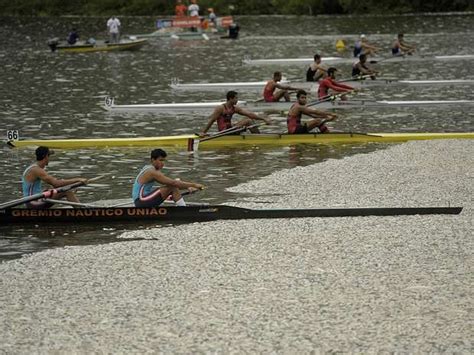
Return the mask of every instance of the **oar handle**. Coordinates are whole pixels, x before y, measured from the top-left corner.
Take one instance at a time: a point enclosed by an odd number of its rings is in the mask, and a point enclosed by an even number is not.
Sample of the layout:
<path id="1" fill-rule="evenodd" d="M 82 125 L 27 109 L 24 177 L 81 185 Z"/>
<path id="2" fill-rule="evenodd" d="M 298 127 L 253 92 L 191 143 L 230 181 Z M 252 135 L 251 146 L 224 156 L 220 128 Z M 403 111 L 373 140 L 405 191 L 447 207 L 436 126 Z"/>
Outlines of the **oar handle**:
<path id="1" fill-rule="evenodd" d="M 315 106 L 324 102 L 331 101 L 329 100 L 333 100 L 338 96 L 340 96 L 351 93 L 355 91 L 355 89 L 336 93 L 335 94 L 327 95 L 316 101 L 310 103 L 306 105 L 308 107 Z"/>

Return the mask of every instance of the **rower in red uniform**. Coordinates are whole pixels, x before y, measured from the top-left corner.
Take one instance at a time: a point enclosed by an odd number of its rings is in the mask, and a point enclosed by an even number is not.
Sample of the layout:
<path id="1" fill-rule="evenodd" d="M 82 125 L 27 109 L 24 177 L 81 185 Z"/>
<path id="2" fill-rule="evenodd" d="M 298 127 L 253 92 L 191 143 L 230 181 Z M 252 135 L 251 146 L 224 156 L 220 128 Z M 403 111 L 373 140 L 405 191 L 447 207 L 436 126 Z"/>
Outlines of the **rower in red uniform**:
<path id="1" fill-rule="evenodd" d="M 226 96 L 227 100 L 224 104 L 217 106 L 211 116 L 210 116 L 207 124 L 200 134 L 201 137 L 207 135 L 207 131 L 210 129 L 214 122 L 217 122 L 218 130 L 221 131 L 235 127 L 247 127 L 253 124 L 253 120 L 261 120 L 270 125 L 270 118 L 259 116 L 238 106 L 236 106 L 238 102 L 238 94 L 234 91 L 229 91 Z M 234 124 L 231 123 L 232 118 L 235 113 L 248 117 Z M 257 127 L 249 129 L 253 133 L 260 133 Z"/>
<path id="2" fill-rule="evenodd" d="M 312 130 L 317 127 L 321 133 L 325 133 L 330 132 L 325 124 L 326 122 L 334 120 L 337 116 L 334 114 L 314 109 L 306 106 L 307 102 L 307 93 L 303 90 L 299 90 L 297 93 L 297 102 L 292 105 L 288 113 L 287 120 L 288 134 L 301 134 L 308 133 Z M 314 119 L 305 123 L 301 123 L 302 114 L 312 117 Z"/>
<path id="3" fill-rule="evenodd" d="M 352 87 L 335 81 L 335 73 L 338 69 L 332 67 L 327 70 L 328 76 L 320 82 L 318 91 L 318 95 L 319 99 L 325 99 L 330 95 L 329 91 L 330 89 L 334 92 L 348 92 L 356 90 Z M 340 99 L 345 99 L 344 94 Z"/>
<path id="4" fill-rule="evenodd" d="M 285 101 L 290 101 L 289 90 L 297 90 L 299 89 L 290 86 L 278 84 L 282 79 L 282 73 L 278 71 L 273 73 L 273 79 L 267 82 L 264 88 L 263 95 L 265 102 L 278 102 L 283 96 L 285 99 Z"/>

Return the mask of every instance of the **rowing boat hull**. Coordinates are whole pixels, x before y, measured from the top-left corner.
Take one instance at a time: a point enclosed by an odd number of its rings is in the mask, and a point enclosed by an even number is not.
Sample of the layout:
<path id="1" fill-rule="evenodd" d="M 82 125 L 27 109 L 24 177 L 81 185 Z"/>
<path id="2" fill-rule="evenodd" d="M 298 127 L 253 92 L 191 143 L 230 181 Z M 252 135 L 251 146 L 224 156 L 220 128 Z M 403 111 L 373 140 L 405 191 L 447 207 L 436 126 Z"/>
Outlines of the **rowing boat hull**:
<path id="1" fill-rule="evenodd" d="M 59 52 L 72 53 L 80 53 L 112 51 L 125 51 L 136 50 L 140 49 L 143 45 L 147 43 L 147 39 L 142 39 L 140 40 L 124 40 L 117 43 L 107 43 L 103 41 L 97 41 L 96 44 L 89 44 L 82 42 L 72 45 L 59 45 L 55 46 L 54 50 Z"/>
<path id="2" fill-rule="evenodd" d="M 164 207 L 148 208 L 126 207 L 92 208 L 56 208 L 40 210 L 36 209 L 10 209 L 0 210 L 0 224 L 4 225 L 15 224 L 22 224 L 70 223 L 79 224 L 84 223 L 88 224 L 96 222 L 149 222 L 153 223 L 166 222 L 191 222 L 221 220 L 259 219 L 288 218 L 342 217 L 383 216 L 440 214 L 458 214 L 462 211 L 462 207 L 432 207 L 410 208 L 346 208 L 324 209 L 269 209 L 255 210 L 222 205 L 206 205 L 208 206 Z"/>
<path id="3" fill-rule="evenodd" d="M 370 57 L 367 61 L 375 63 L 394 63 L 407 62 L 430 61 L 441 61 L 464 60 L 474 60 L 474 55 L 461 55 L 439 56 L 419 56 L 415 55 L 411 56 L 398 56 L 383 58 L 374 58 Z M 257 66 L 266 65 L 273 65 L 277 66 L 288 65 L 309 65 L 314 62 L 314 58 L 284 58 L 282 59 L 244 59 L 243 63 L 247 65 L 253 65 Z M 322 62 L 328 64 L 351 64 L 358 60 L 355 58 L 332 57 L 325 58 L 322 58 Z"/>
<path id="4" fill-rule="evenodd" d="M 474 139 L 474 132 L 466 132 L 464 133 L 348 133 L 306 134 L 246 134 L 225 136 L 206 141 L 200 142 L 200 149 L 226 148 L 244 146 L 285 146 L 299 144 L 319 144 L 360 143 L 389 143 L 416 140 L 451 139 Z M 172 147 L 186 149 L 193 140 L 199 137 L 195 135 L 181 135 L 177 136 L 149 137 L 120 138 L 72 139 L 28 140 L 8 141 L 9 146 L 18 148 L 25 147 L 46 146 L 50 148 L 65 149 L 99 148 L 118 147 L 139 147 L 143 146 L 166 147 Z"/>
<path id="5" fill-rule="evenodd" d="M 444 106 L 474 106 L 474 100 L 434 100 L 390 101 L 384 100 L 380 101 L 368 100 L 332 100 L 309 104 L 307 105 L 317 109 L 360 109 L 390 107 L 421 107 Z M 202 103 L 181 103 L 159 104 L 141 104 L 119 105 L 113 104 L 105 105 L 105 109 L 112 112 L 151 112 L 155 113 L 200 112 L 208 112 L 213 110 L 219 105 L 221 105 L 225 102 L 204 102 Z M 295 102 L 278 101 L 280 102 L 270 102 L 258 101 L 254 102 L 244 101 L 239 101 L 238 106 L 251 111 L 263 112 L 270 111 L 288 111 L 291 106 Z"/>
<path id="6" fill-rule="evenodd" d="M 344 81 L 344 83 L 355 88 L 369 87 L 414 86 L 430 86 L 467 85 L 474 85 L 474 80 L 406 80 L 384 79 L 379 79 L 373 80 L 367 79 L 365 80 L 350 80 Z M 255 91 L 262 92 L 267 82 L 265 81 L 261 81 L 257 82 L 239 82 L 205 83 L 184 83 L 174 82 L 170 85 L 171 89 L 178 91 L 218 91 L 225 92 L 231 90 L 236 90 Z M 283 81 L 280 83 L 313 92 L 315 92 L 319 89 L 319 84 L 314 82 L 295 82 Z"/>

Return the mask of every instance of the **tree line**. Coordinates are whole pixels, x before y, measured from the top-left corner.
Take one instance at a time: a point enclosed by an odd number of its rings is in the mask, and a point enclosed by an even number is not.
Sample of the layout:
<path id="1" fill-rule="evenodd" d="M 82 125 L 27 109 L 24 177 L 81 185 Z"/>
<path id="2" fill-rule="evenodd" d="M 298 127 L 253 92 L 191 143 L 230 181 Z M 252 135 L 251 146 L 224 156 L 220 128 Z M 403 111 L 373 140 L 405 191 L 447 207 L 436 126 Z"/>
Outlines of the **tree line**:
<path id="1" fill-rule="evenodd" d="M 468 0 L 331 0 L 197 0 L 203 14 L 208 7 L 214 8 L 219 15 L 263 15 L 267 14 L 296 15 L 342 14 L 360 14 L 367 13 L 374 14 L 461 11 L 474 11 L 474 1 Z M 95 15 L 104 16 L 112 14 L 121 15 L 174 15 L 175 0 L 76 0 L 72 1 L 56 0 L 0 0 L 0 15 L 38 16 L 80 15 L 85 16 Z M 183 4 L 188 4 L 190 0 L 183 0 Z"/>

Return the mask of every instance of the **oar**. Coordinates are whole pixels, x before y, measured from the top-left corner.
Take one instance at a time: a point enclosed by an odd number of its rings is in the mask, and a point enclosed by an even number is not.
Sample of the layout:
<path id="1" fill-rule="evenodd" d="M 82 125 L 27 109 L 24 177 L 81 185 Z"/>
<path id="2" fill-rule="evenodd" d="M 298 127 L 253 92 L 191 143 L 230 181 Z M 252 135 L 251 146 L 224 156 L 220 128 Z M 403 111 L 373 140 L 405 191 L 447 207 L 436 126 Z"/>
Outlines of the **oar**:
<path id="1" fill-rule="evenodd" d="M 339 82 L 354 82 L 366 80 L 367 79 L 374 75 L 366 74 L 362 74 L 364 75 L 357 75 L 359 76 L 343 79 L 337 81 Z"/>
<path id="2" fill-rule="evenodd" d="M 392 59 L 398 57 L 405 57 L 405 55 L 396 55 L 398 56 L 387 57 L 377 61 L 378 60 L 370 60 L 369 63 L 372 64 L 378 64 L 387 60 Z"/>
<path id="3" fill-rule="evenodd" d="M 98 180 L 110 174 L 105 174 L 100 176 L 90 179 L 86 182 L 81 182 L 83 181 L 78 182 L 68 185 L 52 189 L 47 190 L 37 194 L 10 201 L 2 204 L 0 204 L 0 210 L 10 208 L 29 202 L 41 199 L 42 198 L 48 198 L 52 197 L 56 193 L 62 193 L 67 192 L 73 189 L 78 187 L 83 186 L 93 181 Z"/>
<path id="4" fill-rule="evenodd" d="M 129 205 L 133 205 L 133 201 L 126 201 L 128 202 L 124 202 L 110 206 L 106 207 L 108 208 L 111 208 L 124 206 Z M 190 192 L 189 190 L 185 190 L 180 192 L 181 196 L 183 196 L 195 193 L 202 190 L 198 190 Z M 172 200 L 172 195 L 170 195 L 165 199 L 164 203 L 173 201 Z"/>
<path id="5" fill-rule="evenodd" d="M 188 151 L 197 151 L 199 146 L 199 143 L 217 138 L 231 134 L 242 132 L 248 129 L 256 128 L 264 124 L 253 124 L 255 125 L 239 127 L 234 127 L 221 131 L 216 134 L 201 139 L 197 139 L 191 138 L 188 141 Z"/>
<path id="6" fill-rule="evenodd" d="M 336 94 L 327 95 L 318 100 L 312 102 L 306 105 L 308 107 L 314 106 L 322 103 L 327 101 L 334 100 L 337 96 L 341 96 L 347 94 L 353 93 L 355 89 L 349 91 L 334 93 Z"/>

